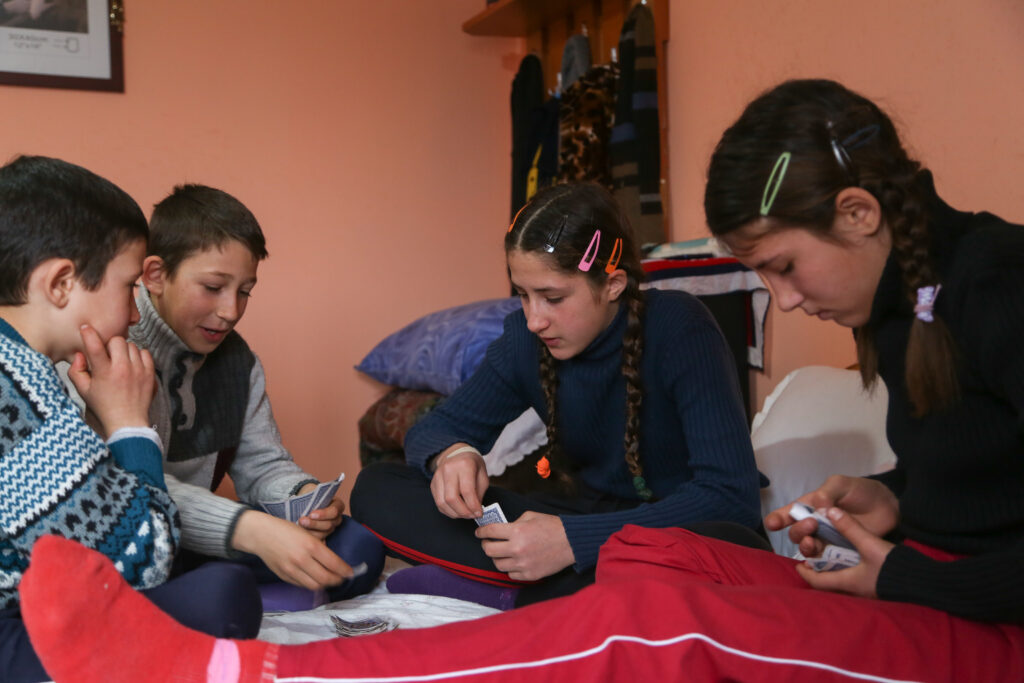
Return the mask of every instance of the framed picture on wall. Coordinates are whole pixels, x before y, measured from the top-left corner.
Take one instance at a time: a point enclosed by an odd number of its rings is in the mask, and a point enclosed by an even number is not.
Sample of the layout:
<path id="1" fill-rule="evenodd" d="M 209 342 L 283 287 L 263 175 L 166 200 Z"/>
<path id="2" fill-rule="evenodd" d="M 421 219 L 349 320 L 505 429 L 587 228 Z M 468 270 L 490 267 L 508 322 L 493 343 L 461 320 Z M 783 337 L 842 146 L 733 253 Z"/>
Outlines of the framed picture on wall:
<path id="1" fill-rule="evenodd" d="M 124 0 L 0 0 L 0 84 L 124 92 L 122 35 L 124 11 Z"/>

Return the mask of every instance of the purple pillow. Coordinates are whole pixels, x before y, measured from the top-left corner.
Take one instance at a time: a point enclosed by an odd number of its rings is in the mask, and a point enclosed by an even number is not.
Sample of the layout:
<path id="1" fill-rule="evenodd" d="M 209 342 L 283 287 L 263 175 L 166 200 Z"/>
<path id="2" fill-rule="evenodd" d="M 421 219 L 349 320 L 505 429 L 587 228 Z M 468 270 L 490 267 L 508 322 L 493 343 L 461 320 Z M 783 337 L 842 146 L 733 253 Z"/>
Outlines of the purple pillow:
<path id="1" fill-rule="evenodd" d="M 522 307 L 518 297 L 485 300 L 443 310 L 424 316 L 385 338 L 357 365 L 356 369 L 383 383 L 408 389 L 427 390 L 449 395 L 474 372 L 482 361 L 488 345 L 502 333 L 504 317 Z"/>

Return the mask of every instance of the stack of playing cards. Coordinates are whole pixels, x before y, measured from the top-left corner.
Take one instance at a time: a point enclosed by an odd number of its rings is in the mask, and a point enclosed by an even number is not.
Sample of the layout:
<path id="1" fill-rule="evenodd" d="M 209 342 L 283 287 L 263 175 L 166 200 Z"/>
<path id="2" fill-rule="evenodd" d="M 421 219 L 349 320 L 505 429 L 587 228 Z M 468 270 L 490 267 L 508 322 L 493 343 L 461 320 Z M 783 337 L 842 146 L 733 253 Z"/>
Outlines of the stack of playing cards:
<path id="1" fill-rule="evenodd" d="M 475 519 L 478 526 L 482 526 L 495 523 L 507 523 L 507 520 L 499 504 L 493 503 L 483 508 L 483 516 Z"/>
<path id="2" fill-rule="evenodd" d="M 332 500 L 345 476 L 342 472 L 338 478 L 332 481 L 320 483 L 315 489 L 304 494 L 293 496 L 283 501 L 267 502 L 258 503 L 259 507 L 270 515 L 288 520 L 297 523 L 300 518 L 307 515 L 311 512 L 325 506 Z"/>
<path id="3" fill-rule="evenodd" d="M 350 637 L 370 634 L 393 630 L 397 628 L 397 624 L 385 619 L 377 617 L 371 617 L 356 621 L 348 621 L 334 615 L 330 616 L 337 634 L 342 637 Z"/>
<path id="4" fill-rule="evenodd" d="M 824 550 L 819 557 L 806 558 L 806 561 L 811 568 L 818 572 L 827 571 L 833 571 L 850 567 L 855 566 L 860 563 L 861 558 L 857 551 L 830 544 L 825 546 Z"/>

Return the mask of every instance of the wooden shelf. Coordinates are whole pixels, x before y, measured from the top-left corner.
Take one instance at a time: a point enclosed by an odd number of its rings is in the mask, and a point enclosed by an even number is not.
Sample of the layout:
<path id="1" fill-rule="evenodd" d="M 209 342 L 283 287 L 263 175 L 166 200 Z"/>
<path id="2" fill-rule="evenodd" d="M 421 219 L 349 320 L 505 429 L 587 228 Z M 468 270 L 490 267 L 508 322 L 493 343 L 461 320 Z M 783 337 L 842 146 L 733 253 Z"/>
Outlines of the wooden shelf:
<path id="1" fill-rule="evenodd" d="M 546 26 L 556 19 L 561 19 L 577 10 L 586 8 L 594 4 L 593 0 L 499 0 L 463 23 L 463 31 L 471 35 L 490 36 L 523 37 Z"/>

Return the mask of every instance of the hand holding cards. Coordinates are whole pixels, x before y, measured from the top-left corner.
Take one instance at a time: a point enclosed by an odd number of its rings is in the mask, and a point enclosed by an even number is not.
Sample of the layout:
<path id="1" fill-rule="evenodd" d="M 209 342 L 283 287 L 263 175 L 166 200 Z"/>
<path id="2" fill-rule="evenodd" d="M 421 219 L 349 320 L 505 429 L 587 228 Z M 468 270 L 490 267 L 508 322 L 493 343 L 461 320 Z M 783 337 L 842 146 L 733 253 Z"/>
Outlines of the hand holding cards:
<path id="1" fill-rule="evenodd" d="M 790 516 L 795 520 L 800 521 L 811 517 L 817 521 L 817 530 L 814 535 L 827 544 L 820 558 L 807 558 L 807 563 L 816 571 L 832 571 L 854 566 L 860 563 L 860 556 L 853 544 L 840 533 L 826 516 L 815 510 L 811 506 L 801 503 L 794 503 L 789 510 Z"/>
<path id="2" fill-rule="evenodd" d="M 345 479 L 345 474 L 341 473 L 338 478 L 332 481 L 320 483 L 316 488 L 304 494 L 293 496 L 282 501 L 268 502 L 262 502 L 258 503 L 259 508 L 273 516 L 297 523 L 299 519 L 313 511 L 321 508 L 328 504 L 334 497 L 341 483 Z"/>

